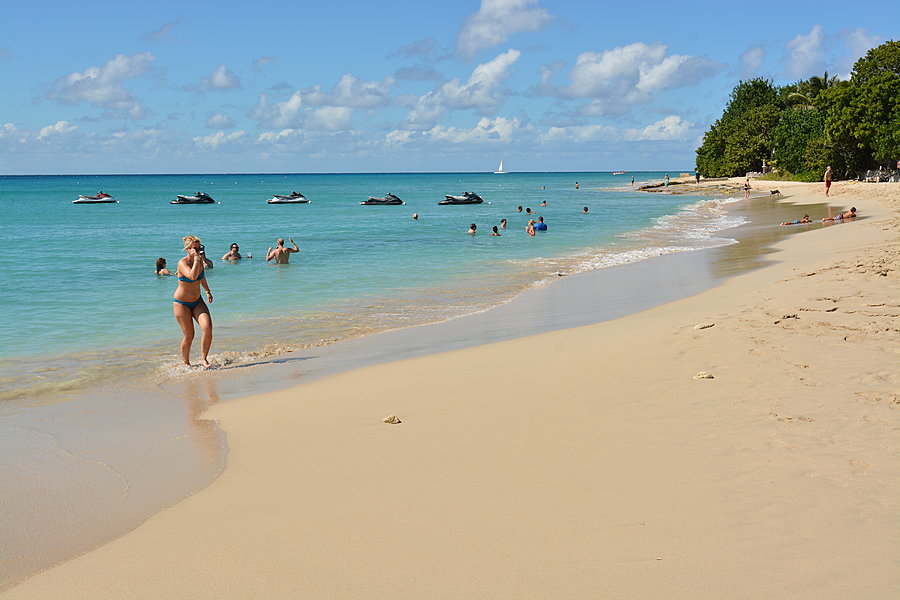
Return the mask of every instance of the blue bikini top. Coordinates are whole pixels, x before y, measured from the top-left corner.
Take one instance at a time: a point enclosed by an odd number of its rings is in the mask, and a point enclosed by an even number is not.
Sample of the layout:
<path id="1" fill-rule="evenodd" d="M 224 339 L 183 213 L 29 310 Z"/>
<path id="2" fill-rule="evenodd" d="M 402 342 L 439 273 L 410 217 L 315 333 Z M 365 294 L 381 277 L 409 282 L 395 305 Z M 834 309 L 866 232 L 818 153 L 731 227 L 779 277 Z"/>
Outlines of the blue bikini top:
<path id="1" fill-rule="evenodd" d="M 190 283 L 197 282 L 205 278 L 205 271 L 203 271 L 197 279 L 192 279 L 188 277 L 184 276 L 179 276 L 177 279 L 182 282 L 188 282 Z"/>

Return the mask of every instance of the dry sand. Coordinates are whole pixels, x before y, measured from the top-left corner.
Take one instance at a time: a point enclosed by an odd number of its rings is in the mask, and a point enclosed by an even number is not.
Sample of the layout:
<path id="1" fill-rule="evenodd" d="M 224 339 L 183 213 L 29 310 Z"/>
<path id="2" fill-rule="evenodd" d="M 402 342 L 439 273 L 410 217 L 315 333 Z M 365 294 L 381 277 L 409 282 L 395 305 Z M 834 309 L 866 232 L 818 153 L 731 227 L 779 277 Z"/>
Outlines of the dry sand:
<path id="1" fill-rule="evenodd" d="M 29 579 L 3 594 L 3 598 L 808 598 L 900 598 L 897 431 L 900 336 L 900 285 L 898 281 L 900 185 L 835 183 L 832 202 L 857 206 L 865 219 L 811 230 L 780 243 L 771 264 L 698 295 L 615 321 L 356 370 L 290 389 L 218 405 L 208 412 L 227 432 L 230 450 L 226 471 L 215 483 L 110 544 Z M 777 187 L 794 202 L 822 202 L 821 185 L 757 182 L 754 190 Z M 400 424 L 384 424 L 387 415 L 399 416 Z"/>

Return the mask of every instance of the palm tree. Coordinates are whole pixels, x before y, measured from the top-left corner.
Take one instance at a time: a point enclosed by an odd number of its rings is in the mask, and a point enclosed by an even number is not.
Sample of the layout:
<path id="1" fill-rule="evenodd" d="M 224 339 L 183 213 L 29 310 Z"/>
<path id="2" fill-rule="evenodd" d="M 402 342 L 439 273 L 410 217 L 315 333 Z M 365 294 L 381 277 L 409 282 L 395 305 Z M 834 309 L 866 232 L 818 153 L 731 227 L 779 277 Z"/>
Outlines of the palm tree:
<path id="1" fill-rule="evenodd" d="M 792 101 L 804 108 L 812 108 L 814 104 L 815 99 L 823 90 L 837 86 L 842 81 L 836 76 L 830 76 L 826 70 L 823 77 L 813 76 L 808 80 L 797 83 L 798 92 L 794 92 L 788 95 L 788 100 Z"/>

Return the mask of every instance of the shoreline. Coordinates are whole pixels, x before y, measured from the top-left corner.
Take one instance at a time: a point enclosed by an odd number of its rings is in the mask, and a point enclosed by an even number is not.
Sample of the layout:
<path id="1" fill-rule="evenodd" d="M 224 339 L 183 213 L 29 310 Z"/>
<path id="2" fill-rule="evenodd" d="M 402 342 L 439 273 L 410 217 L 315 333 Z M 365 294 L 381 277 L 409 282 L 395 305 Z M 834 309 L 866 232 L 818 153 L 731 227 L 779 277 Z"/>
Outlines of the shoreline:
<path id="1" fill-rule="evenodd" d="M 129 552 L 140 552 L 151 570 L 167 562 L 167 556 L 160 556 L 159 546 L 146 536 L 149 529 L 161 533 L 169 540 L 176 540 L 180 548 L 189 548 L 193 540 L 182 539 L 190 534 L 179 534 L 181 527 L 201 527 L 209 540 L 220 540 L 223 534 L 191 519 L 197 519 L 198 506 L 212 500 L 212 506 L 208 509 L 217 516 L 207 517 L 212 521 L 225 517 L 246 518 L 245 512 L 236 507 L 229 513 L 234 502 L 254 495 L 263 479 L 250 478 L 250 490 L 243 490 L 243 485 L 235 482 L 248 477 L 247 467 L 254 464 L 267 472 L 258 476 L 268 478 L 263 486 L 274 486 L 278 493 L 256 498 L 268 508 L 256 517 L 271 523 L 271 517 L 288 518 L 274 508 L 300 491 L 283 487 L 288 479 L 285 465 L 273 467 L 260 457 L 293 457 L 296 461 L 306 462 L 305 453 L 288 443 L 292 440 L 315 456 L 316 449 L 327 448 L 327 464 L 302 464 L 314 475 L 312 481 L 325 485 L 325 489 L 308 490 L 320 502 L 312 504 L 328 525 L 306 524 L 323 536 L 331 526 L 335 531 L 355 540 L 365 548 L 373 543 L 356 539 L 355 535 L 337 520 L 338 507 L 328 507 L 326 498 L 341 505 L 349 503 L 360 524 L 375 525 L 370 519 L 360 518 L 368 515 L 377 520 L 377 514 L 353 503 L 351 489 L 354 477 L 358 478 L 377 503 L 382 515 L 391 515 L 399 526 L 395 536 L 400 539 L 391 542 L 391 529 L 383 521 L 373 528 L 377 530 L 377 537 L 398 552 L 399 563 L 414 571 L 416 565 L 432 565 L 437 555 L 422 557 L 421 564 L 408 551 L 421 545 L 408 535 L 414 525 L 431 535 L 425 539 L 448 542 L 447 555 L 455 558 L 447 572 L 461 576 L 460 569 L 466 565 L 482 575 L 489 569 L 474 562 L 468 554 L 461 552 L 470 547 L 445 539 L 446 532 L 410 503 L 407 497 L 394 494 L 396 482 L 413 496 L 431 501 L 428 504 L 446 511 L 446 514 L 457 515 L 459 519 L 450 521 L 459 524 L 474 523 L 483 528 L 465 525 L 463 537 L 477 548 L 483 547 L 480 541 L 486 533 L 490 539 L 510 541 L 510 532 L 489 517 L 493 512 L 472 507 L 472 513 L 447 502 L 447 498 L 424 494 L 416 486 L 421 480 L 434 482 L 434 474 L 428 467 L 438 466 L 438 489 L 466 497 L 474 494 L 483 500 L 486 498 L 488 506 L 500 508 L 489 493 L 483 497 L 475 492 L 489 489 L 507 499 L 509 495 L 491 485 L 492 476 L 516 486 L 539 475 L 553 479 L 561 489 L 591 485 L 577 477 L 575 480 L 555 475 L 545 461 L 546 456 L 537 451 L 549 452 L 557 461 L 552 463 L 569 473 L 581 473 L 567 462 L 573 455 L 557 456 L 549 444 L 562 439 L 575 451 L 575 456 L 587 457 L 591 449 L 578 434 L 586 434 L 558 413 L 559 404 L 565 405 L 571 413 L 583 416 L 588 421 L 602 427 L 623 445 L 623 448 L 605 448 L 613 453 L 641 454 L 628 437 L 611 430 L 604 420 L 596 421 L 598 416 L 612 416 L 616 406 L 588 407 L 582 387 L 572 383 L 588 377 L 593 388 L 604 389 L 597 386 L 598 378 L 627 398 L 634 393 L 631 387 L 650 386 L 649 390 L 672 399 L 671 389 L 656 382 L 645 382 L 640 378 L 621 381 L 598 372 L 584 350 L 590 347 L 604 347 L 610 334 L 622 347 L 633 350 L 636 343 L 640 351 L 650 355 L 659 354 L 663 349 L 654 347 L 654 331 L 648 331 L 646 321 L 662 326 L 663 335 L 677 342 L 689 337 L 696 346 L 707 334 L 685 331 L 692 323 L 681 323 L 673 335 L 672 316 L 687 305 L 708 302 L 710 296 L 731 301 L 740 295 L 730 290 L 745 284 L 748 279 L 772 283 L 762 275 L 780 267 L 782 272 L 787 270 L 783 250 L 776 255 L 776 263 L 750 273 L 728 279 L 723 283 L 698 295 L 676 301 L 622 319 L 434 355 L 329 376 L 293 389 L 240 400 L 213 408 L 208 416 L 221 419 L 230 441 L 235 442 L 226 472 L 210 486 L 163 513 L 153 516 L 142 527 L 94 552 L 92 552 L 24 582 L 8 591 L 15 597 L 29 589 L 44 590 L 52 596 L 52 581 L 80 581 L 82 585 L 95 576 L 97 581 L 105 580 L 97 556 L 111 557 L 122 567 L 121 548 L 130 548 Z M 390 590 L 407 591 L 399 596 L 434 596 L 436 588 L 427 587 L 442 582 L 450 586 L 448 579 L 455 579 L 445 573 L 438 576 L 435 570 L 432 579 L 418 577 L 411 581 L 394 582 L 398 587 L 376 574 L 390 571 L 386 564 L 380 564 L 380 570 L 373 570 L 378 561 L 354 545 L 338 544 L 331 549 L 359 559 L 363 566 L 359 572 L 338 569 L 343 579 L 339 588 L 315 587 L 323 585 L 320 574 L 308 573 L 312 592 L 306 595 L 316 596 L 316 588 L 323 597 L 336 595 L 372 595 L 373 597 L 390 597 Z M 534 504 L 514 504 L 515 512 L 537 532 L 542 530 L 541 521 L 533 520 L 539 514 L 553 521 L 553 499 L 565 504 L 575 503 L 570 509 L 582 515 L 585 508 L 572 498 L 542 498 L 537 488 L 526 485 Z M 165 596 L 167 594 L 192 596 L 207 594 L 213 597 L 219 592 L 226 593 L 214 581 L 207 581 L 199 588 L 179 588 L 189 582 L 171 582 L 168 588 L 154 588 L 149 576 L 146 578 L 130 570 L 127 586 L 140 586 L 144 593 L 138 595 Z M 281 559 L 266 552 L 266 583 L 256 582 L 262 590 L 271 587 L 273 593 L 291 593 L 299 588 L 292 588 L 286 579 L 288 565 L 278 566 Z M 534 461 L 523 465 L 508 456 L 503 448 L 518 447 L 518 438 L 503 430 L 508 425 L 516 432 L 530 431 L 535 436 L 535 452 L 523 452 Z M 483 596 L 485 590 L 495 589 L 499 595 L 510 595 L 517 584 L 500 577 L 500 587 L 491 588 L 484 577 L 475 577 L 471 583 L 460 582 L 449 595 L 455 597 L 479 590 Z M 379 423 L 372 410 L 388 411 L 390 406 L 404 421 L 401 431 L 413 429 L 412 438 L 385 432 L 392 427 Z M 693 423 L 678 420 L 678 415 L 669 414 L 673 410 L 662 402 L 651 404 L 649 412 L 651 424 L 656 427 L 661 416 L 673 417 L 681 433 L 692 432 Z M 218 558 L 207 566 L 221 578 L 227 579 L 241 569 L 236 565 L 226 567 L 230 558 L 222 555 L 219 547 L 215 546 L 213 553 Z M 560 595 L 567 595 L 564 590 L 576 591 L 572 584 L 554 579 L 565 569 L 551 569 L 556 575 L 537 583 L 530 574 L 532 584 L 541 584 L 541 588 L 522 588 L 523 589 L 560 590 Z M 469 442 L 477 449 L 494 450 L 487 455 L 497 461 L 493 466 L 506 465 L 515 475 L 512 482 L 506 472 L 491 468 L 491 461 L 480 465 L 481 454 L 455 442 L 455 435 Z M 852 248 L 857 228 L 866 226 L 865 218 L 853 224 L 841 224 L 840 229 L 826 227 Z M 459 481 L 458 469 L 454 468 L 454 456 L 482 476 L 476 477 L 474 483 L 463 478 L 463 490 L 446 484 L 451 481 Z M 532 376 L 544 370 L 551 375 L 550 379 L 559 383 L 569 394 L 560 394 L 559 390 L 543 383 L 539 377 L 532 386 L 517 381 L 517 376 Z M 632 433 L 640 429 L 642 421 L 637 399 L 626 402 L 625 412 L 631 414 L 625 421 Z M 822 259 L 800 251 L 808 236 L 779 243 L 793 248 L 792 253 L 807 263 Z M 458 381 L 445 373 L 439 362 L 449 360 L 459 372 L 465 373 L 473 363 L 471 381 L 464 378 Z M 266 426 L 281 431 L 272 441 L 254 438 L 253 425 L 266 422 Z M 605 354 L 609 361 L 619 366 L 620 372 L 633 373 L 634 365 L 628 364 L 625 355 Z M 589 549 L 590 541 L 581 538 L 578 532 L 561 523 L 576 548 Z M 312 564 L 321 564 L 325 572 L 336 573 L 334 564 L 329 566 L 327 556 L 305 556 Z M 377 591 L 368 593 L 358 591 L 371 588 L 355 588 L 364 579 L 363 572 L 378 582 Z M 612 464 L 605 465 L 621 484 L 630 482 L 627 473 Z M 409 443 L 416 442 L 414 447 L 430 450 L 438 460 L 431 462 L 429 454 L 408 456 Z M 732 365 L 722 367 L 727 374 L 730 369 L 744 383 L 752 386 L 754 380 Z M 728 428 L 722 422 L 714 420 L 713 426 L 705 435 L 715 438 Z M 715 491 L 714 482 L 703 479 L 704 473 L 688 473 L 700 478 L 706 489 Z M 693 387 L 713 382 L 682 382 L 678 379 L 677 388 Z M 328 480 L 334 475 L 326 467 L 337 465 L 347 470 L 337 469 L 337 483 Z M 358 389 L 366 389 L 371 393 L 371 401 L 358 398 Z M 720 338 L 720 322 L 706 332 Z M 277 534 L 272 543 L 277 546 L 290 542 Z M 545 396 L 553 399 L 556 406 L 544 406 L 540 402 Z M 504 560 L 491 556 L 494 569 L 502 567 Z M 287 429 L 303 432 L 302 439 L 286 434 Z M 236 524 L 236 529 L 252 537 L 245 524 Z M 103 592 L 113 596 L 116 589 L 93 590 L 99 597 Z M 536 411 L 534 414 L 523 410 L 519 400 Z M 672 433 L 662 429 L 656 432 L 671 440 Z M 340 398 L 338 405 L 322 400 L 327 397 Z M 118 594 L 129 595 L 128 591 L 139 588 L 118 588 Z M 420 402 L 421 390 L 429 390 L 425 403 Z M 787 423 L 805 422 L 794 414 Z M 666 473 L 656 469 L 652 473 L 665 480 Z M 515 561 L 512 570 L 521 569 L 523 562 Z M 256 457 L 244 456 L 258 446 Z M 358 454 L 360 450 L 372 451 L 372 457 Z M 656 362 L 665 364 L 671 357 L 660 357 Z M 404 506 L 410 513 L 397 512 L 397 506 Z M 646 355 L 638 361 L 652 364 Z M 548 434 L 575 434 L 572 438 Z M 714 469 L 715 466 L 702 462 L 703 468 Z M 521 553 L 530 556 L 527 543 Z M 728 350 L 729 339 L 720 340 Z M 703 453 L 691 456 L 702 461 Z M 295 474 L 302 477 L 304 469 L 298 469 Z M 474 382 L 473 391 L 468 393 L 468 385 Z M 299 397 L 304 405 L 298 408 L 296 402 Z M 630 484 L 638 491 L 641 486 L 634 482 Z M 42 588 L 38 579 L 51 587 Z M 564 549 L 555 546 L 553 554 Z M 484 371 L 490 364 L 495 370 Z M 339 555 L 332 553 L 331 559 L 336 559 Z M 722 308 L 714 309 L 710 317 Z M 678 505 L 687 510 L 688 504 Z M 178 523 L 178 527 L 172 528 L 171 523 Z M 433 548 L 445 547 L 434 543 Z M 893 221 L 896 231 L 896 212 Z M 372 471 L 361 469 L 367 465 Z M 771 182 L 786 187 L 782 182 Z M 418 422 L 422 429 L 412 425 Z M 323 432 L 318 425 L 325 424 Z M 307 550 L 295 548 L 299 553 Z M 809 198 L 810 201 L 818 201 L 818 198 Z M 777 422 L 778 416 L 769 419 Z M 716 383 L 721 383 L 718 373 Z M 703 419 L 711 419 L 704 413 Z M 434 400 L 444 400 L 446 404 Z M 896 481 L 891 482 L 896 489 Z"/>

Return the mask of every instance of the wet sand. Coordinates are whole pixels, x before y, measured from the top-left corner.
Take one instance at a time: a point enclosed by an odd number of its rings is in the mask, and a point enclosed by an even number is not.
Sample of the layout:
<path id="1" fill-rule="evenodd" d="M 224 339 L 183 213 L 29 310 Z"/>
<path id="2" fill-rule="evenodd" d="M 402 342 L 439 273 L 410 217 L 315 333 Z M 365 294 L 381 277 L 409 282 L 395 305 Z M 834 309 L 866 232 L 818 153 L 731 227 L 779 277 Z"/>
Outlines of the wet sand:
<path id="1" fill-rule="evenodd" d="M 647 597 L 702 595 L 749 597 L 839 597 L 867 580 L 872 597 L 889 597 L 898 587 L 888 563 L 896 556 L 896 467 L 890 417 L 897 400 L 896 340 L 896 270 L 882 274 L 886 251 L 896 264 L 896 217 L 846 188 L 866 219 L 830 226 L 816 225 L 780 244 L 773 263 L 690 298 L 611 322 L 482 345 L 324 377 L 287 365 L 307 385 L 220 404 L 204 416 L 219 419 L 231 451 L 226 472 L 209 487 L 114 542 L 14 587 L 8 597 L 226 597 L 271 596 L 448 597 L 471 596 L 583 597 L 602 589 Z M 479 332 L 521 323 L 522 333 L 567 300 L 557 325 L 569 328 L 592 305 L 615 305 L 580 275 L 535 292 L 536 312 L 509 305 L 505 316 L 442 326 Z M 700 289 L 733 272 L 740 261 L 762 262 L 746 245 L 729 246 L 703 268 L 697 261 L 645 261 L 665 268 L 643 282 L 652 306 L 655 290 L 702 282 Z M 822 199 L 800 186 L 793 199 L 818 202 Z M 397 346 L 387 342 L 377 360 L 395 358 Z M 388 413 L 400 416 L 399 426 L 380 422 Z M 427 352 L 433 339 L 421 341 L 413 353 Z M 715 379 L 693 379 L 703 369 Z"/>

